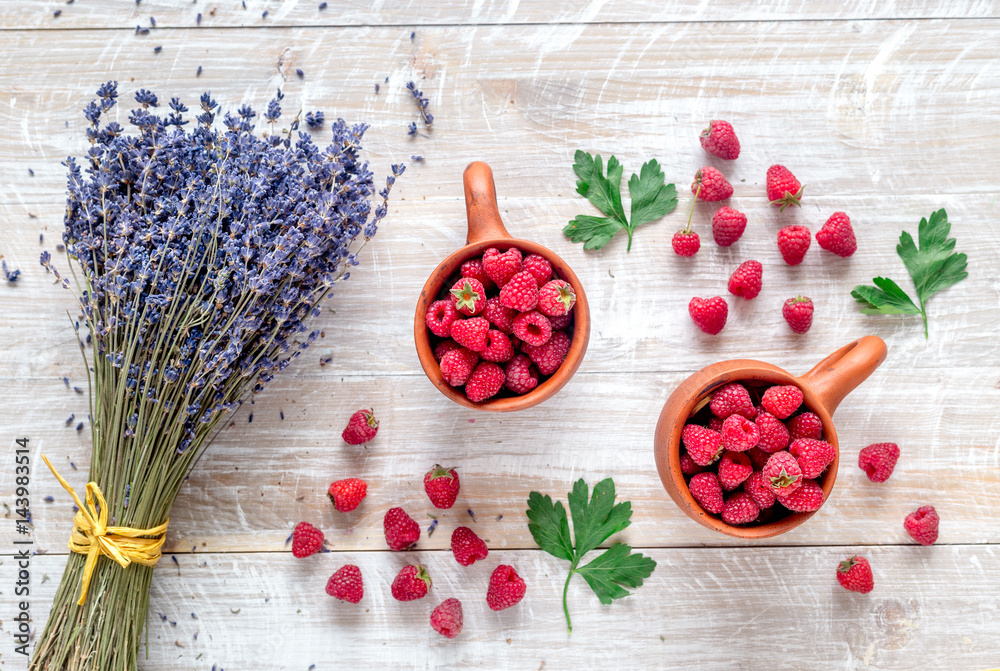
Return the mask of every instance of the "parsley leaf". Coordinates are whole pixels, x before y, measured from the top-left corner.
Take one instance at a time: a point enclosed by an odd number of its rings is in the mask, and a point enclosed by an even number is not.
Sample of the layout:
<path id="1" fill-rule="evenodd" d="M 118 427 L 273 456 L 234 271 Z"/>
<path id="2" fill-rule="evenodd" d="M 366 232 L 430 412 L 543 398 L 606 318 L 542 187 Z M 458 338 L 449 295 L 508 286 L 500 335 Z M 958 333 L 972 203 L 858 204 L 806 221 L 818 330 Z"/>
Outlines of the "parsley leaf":
<path id="1" fill-rule="evenodd" d="M 921 314 L 926 337 L 928 337 L 927 314 L 926 303 L 932 295 L 957 283 L 966 278 L 967 256 L 963 253 L 953 253 L 957 240 L 948 237 L 951 226 L 944 208 L 932 213 L 929 218 L 921 219 L 918 229 L 919 249 L 909 232 L 901 232 L 897 252 L 913 280 L 917 296 L 916 303 L 892 279 L 881 277 L 873 278 L 874 285 L 857 285 L 850 295 L 863 305 L 862 312 L 866 314 Z"/>
<path id="2" fill-rule="evenodd" d="M 618 230 L 625 229 L 628 235 L 628 251 L 631 247 L 633 233 L 636 227 L 661 218 L 677 206 L 676 187 L 672 184 L 666 184 L 663 172 L 655 159 L 643 164 L 638 175 L 633 174 L 628 183 L 629 193 L 632 200 L 630 218 L 626 218 L 620 191 L 623 168 L 617 158 L 612 155 L 608 160 L 606 177 L 602 157 L 579 150 L 575 153 L 574 171 L 578 177 L 577 190 L 607 216 L 580 215 L 569 222 L 563 229 L 564 234 L 573 242 L 584 242 L 584 249 L 599 249 L 608 243 Z"/>
<path id="3" fill-rule="evenodd" d="M 596 484 L 591 495 L 584 479 L 577 480 L 568 496 L 569 507 L 573 522 L 573 536 L 575 543 L 571 541 L 566 511 L 561 502 L 553 502 L 550 496 L 533 491 L 529 494 L 527 515 L 532 536 L 541 549 L 558 558 L 571 562 L 570 571 L 564 587 L 563 605 L 569 631 L 572 627 L 567 605 L 568 585 L 574 573 L 581 574 L 604 605 L 629 595 L 625 587 L 636 588 L 651 575 L 656 565 L 655 561 L 639 553 L 633 553 L 630 546 L 619 542 L 585 566 L 580 566 L 582 558 L 614 534 L 630 526 L 631 502 L 614 503 L 616 494 L 613 480 L 609 478 Z"/>

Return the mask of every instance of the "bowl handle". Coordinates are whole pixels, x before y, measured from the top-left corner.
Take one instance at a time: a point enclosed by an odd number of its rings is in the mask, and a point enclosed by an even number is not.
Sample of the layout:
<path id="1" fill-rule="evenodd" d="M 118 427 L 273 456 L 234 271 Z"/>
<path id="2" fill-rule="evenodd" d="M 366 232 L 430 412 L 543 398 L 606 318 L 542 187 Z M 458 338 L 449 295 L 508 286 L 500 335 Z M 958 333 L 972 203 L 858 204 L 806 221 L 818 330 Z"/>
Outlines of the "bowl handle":
<path id="1" fill-rule="evenodd" d="M 505 228 L 499 213 L 492 170 L 485 162 L 477 161 L 469 164 L 465 170 L 463 178 L 468 222 L 467 244 L 473 244 L 485 240 L 511 237 Z"/>
<path id="2" fill-rule="evenodd" d="M 844 398 L 854 389 L 868 378 L 885 359 L 887 351 L 886 343 L 878 336 L 865 336 L 839 349 L 822 360 L 811 370 L 799 379 L 803 386 L 809 387 L 818 398 L 831 416 Z"/>

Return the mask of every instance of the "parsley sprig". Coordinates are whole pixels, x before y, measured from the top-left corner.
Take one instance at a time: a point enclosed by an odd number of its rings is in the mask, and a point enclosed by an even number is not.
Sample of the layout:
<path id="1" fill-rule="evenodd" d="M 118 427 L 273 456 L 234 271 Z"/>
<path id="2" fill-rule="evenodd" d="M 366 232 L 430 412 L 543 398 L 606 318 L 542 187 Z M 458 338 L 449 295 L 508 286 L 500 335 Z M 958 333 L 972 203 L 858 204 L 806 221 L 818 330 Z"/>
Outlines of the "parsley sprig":
<path id="1" fill-rule="evenodd" d="M 574 242 L 584 242 L 584 249 L 599 249 L 606 245 L 618 231 L 624 229 L 628 235 L 627 252 L 631 248 L 633 232 L 639 226 L 661 218 L 678 206 L 675 184 L 666 184 L 664 175 L 657 161 L 653 159 L 643 164 L 638 175 L 633 173 L 627 184 L 631 201 L 630 217 L 626 218 L 620 188 L 624 168 L 614 155 L 608 159 L 606 177 L 601 156 L 578 150 L 575 154 L 574 170 L 578 177 L 577 190 L 607 216 L 580 215 L 569 222 L 563 229 L 564 234 Z"/>
<path id="2" fill-rule="evenodd" d="M 636 588 L 653 572 L 657 562 L 639 553 L 634 553 L 628 544 L 617 542 L 586 566 L 579 566 L 582 558 L 614 534 L 630 526 L 631 502 L 623 502 L 615 505 L 615 484 L 609 477 L 595 485 L 592 496 L 588 496 L 588 486 L 583 479 L 577 480 L 568 496 L 569 506 L 573 521 L 573 538 L 571 539 L 566 511 L 561 502 L 553 502 L 550 496 L 534 491 L 529 493 L 527 516 L 529 520 L 528 528 L 539 547 L 550 554 L 571 563 L 563 593 L 563 605 L 569 632 L 573 631 L 567 604 L 567 594 L 570 581 L 574 574 L 582 575 L 604 605 L 631 594 L 622 586 Z"/>
<path id="3" fill-rule="evenodd" d="M 912 299 L 891 279 L 884 277 L 876 277 L 872 280 L 875 286 L 857 285 L 850 294 L 863 306 L 862 312 L 866 314 L 920 314 L 923 319 L 925 338 L 928 337 L 927 312 L 926 303 L 932 295 L 959 282 L 968 276 L 966 254 L 953 252 L 957 240 L 948 237 L 951 227 L 944 208 L 932 213 L 929 218 L 922 218 L 918 228 L 919 249 L 910 234 L 903 231 L 896 251 L 904 263 L 915 285 L 917 302 Z"/>

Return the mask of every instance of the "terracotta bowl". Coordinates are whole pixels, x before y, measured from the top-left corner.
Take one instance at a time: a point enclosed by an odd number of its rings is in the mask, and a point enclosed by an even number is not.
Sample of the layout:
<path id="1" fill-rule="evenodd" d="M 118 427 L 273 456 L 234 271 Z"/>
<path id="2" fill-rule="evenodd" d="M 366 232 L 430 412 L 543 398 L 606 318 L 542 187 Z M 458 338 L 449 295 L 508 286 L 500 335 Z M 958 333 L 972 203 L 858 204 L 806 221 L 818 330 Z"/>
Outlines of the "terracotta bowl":
<path id="1" fill-rule="evenodd" d="M 824 438 L 834 446 L 837 455 L 817 484 L 823 488 L 825 502 L 833 489 L 839 463 L 839 446 L 832 416 L 841 401 L 883 362 L 887 352 L 885 343 L 877 336 L 865 336 L 843 347 L 824 359 L 805 375 L 796 377 L 771 364 L 753 360 L 732 360 L 715 363 L 700 370 L 679 385 L 667 401 L 659 417 L 654 438 L 655 459 L 662 483 L 673 500 L 687 515 L 707 528 L 739 538 L 752 539 L 773 537 L 793 529 L 807 520 L 814 513 L 791 513 L 774 521 L 756 525 L 738 526 L 730 525 L 703 509 L 691 496 L 680 466 L 682 429 L 693 412 L 717 389 L 729 383 L 744 381 L 797 386 L 803 391 L 805 407 L 820 416 L 824 429 Z"/>
<path id="2" fill-rule="evenodd" d="M 473 162 L 466 169 L 463 176 L 468 224 L 467 244 L 443 260 L 431 274 L 424 286 L 417 302 L 414 321 L 414 336 L 418 357 L 427 376 L 439 391 L 457 403 L 471 408 L 497 412 L 517 411 L 534 406 L 550 398 L 569 381 L 581 363 L 589 341 L 590 321 L 588 301 L 579 279 L 566 262 L 548 249 L 531 241 L 513 238 L 506 230 L 499 213 L 492 170 L 485 162 Z M 501 396 L 476 403 L 465 397 L 462 387 L 451 387 L 442 377 L 439 366 L 433 355 L 432 335 L 425 324 L 426 312 L 431 304 L 438 299 L 448 281 L 458 275 L 461 263 L 479 256 L 491 246 L 503 252 L 512 247 L 518 247 L 525 255 L 533 253 L 545 257 L 551 264 L 556 275 L 571 284 L 576 294 L 571 345 L 564 361 L 557 371 L 527 394 L 516 396 Z"/>

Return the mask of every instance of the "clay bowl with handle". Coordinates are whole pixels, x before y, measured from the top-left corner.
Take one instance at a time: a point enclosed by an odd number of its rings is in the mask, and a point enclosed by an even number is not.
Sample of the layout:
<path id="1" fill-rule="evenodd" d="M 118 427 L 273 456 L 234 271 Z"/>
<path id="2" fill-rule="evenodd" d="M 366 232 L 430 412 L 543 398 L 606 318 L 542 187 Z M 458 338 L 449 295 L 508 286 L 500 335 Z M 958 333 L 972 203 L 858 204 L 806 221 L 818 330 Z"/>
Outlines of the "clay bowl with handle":
<path id="1" fill-rule="evenodd" d="M 505 228 L 499 212 L 492 170 L 486 163 L 476 161 L 468 165 L 463 175 L 468 229 L 466 245 L 444 259 L 429 276 L 417 301 L 414 322 L 414 336 L 418 357 L 425 374 L 439 391 L 458 404 L 485 411 L 508 412 L 530 408 L 550 398 L 566 384 L 579 367 L 588 345 L 590 329 L 590 319 L 588 302 L 580 280 L 566 262 L 550 250 L 534 242 L 512 237 Z M 458 279 L 461 263 L 480 256 L 491 246 L 502 253 L 514 246 L 525 256 L 538 253 L 550 262 L 555 276 L 568 282 L 576 294 L 570 348 L 561 366 L 548 378 L 540 381 L 537 387 L 524 395 L 510 395 L 504 389 L 497 397 L 474 403 L 466 397 L 462 387 L 452 387 L 443 378 L 433 351 L 433 335 L 426 326 L 426 315 L 430 305 L 441 297 L 449 282 Z"/>
<path id="2" fill-rule="evenodd" d="M 772 364 L 753 360 L 727 360 L 710 365 L 695 373 L 677 387 L 667 401 L 659 417 L 654 436 L 655 459 L 661 480 L 667 492 L 684 513 L 707 528 L 732 536 L 745 539 L 769 538 L 786 532 L 805 522 L 815 512 L 789 513 L 765 522 L 738 526 L 728 524 L 705 510 L 692 497 L 680 465 L 682 431 L 689 418 L 704 407 L 712 393 L 726 384 L 740 382 L 748 386 L 795 385 L 803 392 L 805 408 L 819 416 L 823 426 L 823 439 L 835 446 L 836 457 L 817 481 L 823 491 L 825 504 L 834 486 L 839 462 L 839 445 L 832 416 L 843 399 L 867 378 L 884 360 L 887 352 L 885 342 L 875 336 L 864 336 L 829 355 L 804 375 L 797 377 Z M 781 509 L 780 503 L 775 503 L 776 509 Z"/>

